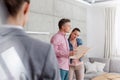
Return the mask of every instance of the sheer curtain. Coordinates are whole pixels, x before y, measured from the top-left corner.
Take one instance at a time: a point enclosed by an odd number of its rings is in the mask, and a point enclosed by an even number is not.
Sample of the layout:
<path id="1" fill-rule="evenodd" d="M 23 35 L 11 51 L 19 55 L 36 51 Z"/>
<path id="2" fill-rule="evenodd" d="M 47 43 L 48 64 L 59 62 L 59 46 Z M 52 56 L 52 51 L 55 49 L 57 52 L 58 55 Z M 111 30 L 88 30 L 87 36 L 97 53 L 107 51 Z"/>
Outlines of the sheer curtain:
<path id="1" fill-rule="evenodd" d="M 116 30 L 115 28 L 116 32 L 115 30 L 116 33 L 114 34 L 116 34 L 115 38 L 116 36 L 116 53 L 113 55 L 116 57 L 120 57 L 120 6 L 117 6 L 116 13 L 116 20 L 115 24 Z"/>
<path id="2" fill-rule="evenodd" d="M 116 51 L 116 31 L 114 30 L 116 30 L 115 26 L 117 25 L 115 25 L 116 21 L 116 7 L 108 7 L 106 8 L 105 9 L 105 49 L 104 53 L 105 51 L 104 56 L 106 58 L 112 58 Z"/>
<path id="3" fill-rule="evenodd" d="M 115 6 L 117 7 L 113 7 L 105 8 L 105 50 L 104 57 L 107 58 L 120 57 L 120 6 Z"/>

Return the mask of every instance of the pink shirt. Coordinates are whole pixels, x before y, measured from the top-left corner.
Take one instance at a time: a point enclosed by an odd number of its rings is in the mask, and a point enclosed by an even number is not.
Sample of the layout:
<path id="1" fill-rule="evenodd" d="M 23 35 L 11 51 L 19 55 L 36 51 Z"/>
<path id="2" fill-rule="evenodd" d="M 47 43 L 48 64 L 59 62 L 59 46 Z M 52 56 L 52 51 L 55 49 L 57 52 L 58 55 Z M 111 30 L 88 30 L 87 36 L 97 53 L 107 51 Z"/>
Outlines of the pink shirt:
<path id="1" fill-rule="evenodd" d="M 69 70 L 69 46 L 68 41 L 64 33 L 63 33 L 59 31 L 59 32 L 54 35 L 51 40 L 52 45 L 53 44 L 56 55 L 58 60 L 59 66 L 59 68 L 65 70 Z"/>

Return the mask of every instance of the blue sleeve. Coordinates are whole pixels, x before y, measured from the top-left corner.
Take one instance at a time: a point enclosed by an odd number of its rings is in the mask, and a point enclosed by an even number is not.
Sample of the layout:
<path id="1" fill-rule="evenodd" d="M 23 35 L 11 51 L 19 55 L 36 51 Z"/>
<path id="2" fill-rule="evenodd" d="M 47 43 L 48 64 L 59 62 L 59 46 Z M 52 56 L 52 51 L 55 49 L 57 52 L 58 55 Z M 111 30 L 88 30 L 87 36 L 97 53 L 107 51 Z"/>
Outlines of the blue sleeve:
<path id="1" fill-rule="evenodd" d="M 69 39 L 68 38 L 69 47 L 70 51 L 73 51 L 73 47 L 72 44 L 71 44 Z"/>
<path id="2" fill-rule="evenodd" d="M 77 39 L 77 44 L 78 46 L 83 45 L 83 43 L 82 39 L 78 38 Z"/>
<path id="3" fill-rule="evenodd" d="M 77 39 L 77 46 L 83 45 L 82 39 L 78 38 Z M 80 57 L 79 61 L 81 62 L 82 60 Z"/>

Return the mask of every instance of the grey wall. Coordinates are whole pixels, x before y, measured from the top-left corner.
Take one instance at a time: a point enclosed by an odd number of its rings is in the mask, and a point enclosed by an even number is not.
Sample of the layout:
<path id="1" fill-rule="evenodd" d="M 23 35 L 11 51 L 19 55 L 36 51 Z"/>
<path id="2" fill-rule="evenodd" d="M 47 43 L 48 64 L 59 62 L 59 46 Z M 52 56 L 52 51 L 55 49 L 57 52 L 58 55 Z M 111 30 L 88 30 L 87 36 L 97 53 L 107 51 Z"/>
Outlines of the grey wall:
<path id="1" fill-rule="evenodd" d="M 71 0 L 31 0 L 31 7 L 29 20 L 27 25 L 25 29 L 27 30 L 25 31 L 46 32 L 50 32 L 50 35 L 44 35 L 30 34 L 30 36 L 31 36 L 44 41 L 49 42 L 52 35 L 58 31 L 58 25 L 57 27 L 58 21 L 62 18 L 67 18 L 71 19 L 72 23 L 72 27 L 78 27 L 80 28 L 82 32 L 81 33 L 81 37 L 83 40 L 85 45 L 87 41 L 86 20 L 86 13 L 87 15 L 86 10 L 87 10 L 85 6 L 84 6 L 78 2 L 74 0 L 73 1 Z"/>

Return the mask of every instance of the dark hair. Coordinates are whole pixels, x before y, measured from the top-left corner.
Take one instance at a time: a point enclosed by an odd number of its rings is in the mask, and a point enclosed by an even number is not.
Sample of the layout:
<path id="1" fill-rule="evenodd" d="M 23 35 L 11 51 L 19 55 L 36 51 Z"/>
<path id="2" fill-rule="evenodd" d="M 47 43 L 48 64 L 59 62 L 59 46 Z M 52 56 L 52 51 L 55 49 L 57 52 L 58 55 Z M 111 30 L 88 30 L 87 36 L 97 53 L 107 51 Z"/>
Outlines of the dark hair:
<path id="1" fill-rule="evenodd" d="M 16 16 L 21 7 L 24 2 L 30 3 L 30 0 L 3 0 L 7 10 L 8 14 L 12 16 Z"/>
<path id="2" fill-rule="evenodd" d="M 75 31 L 81 32 L 82 31 L 78 28 L 74 28 L 71 33 L 68 39 L 70 39 L 72 33 Z"/>
<path id="3" fill-rule="evenodd" d="M 68 19 L 63 18 L 63 19 L 60 20 L 58 24 L 59 28 L 60 30 L 64 24 L 68 22 L 72 22 Z"/>
<path id="4" fill-rule="evenodd" d="M 72 30 L 72 32 L 76 31 L 81 32 L 79 28 L 75 28 Z"/>

